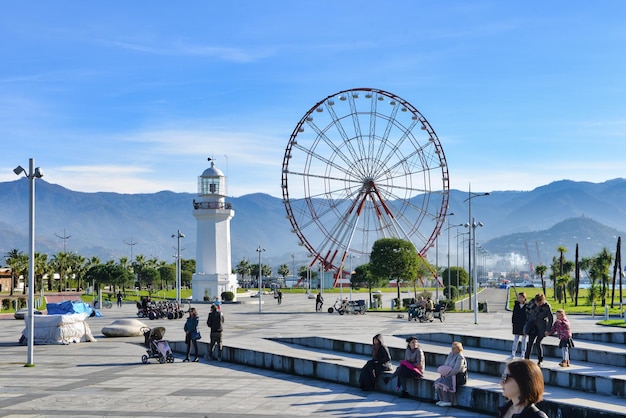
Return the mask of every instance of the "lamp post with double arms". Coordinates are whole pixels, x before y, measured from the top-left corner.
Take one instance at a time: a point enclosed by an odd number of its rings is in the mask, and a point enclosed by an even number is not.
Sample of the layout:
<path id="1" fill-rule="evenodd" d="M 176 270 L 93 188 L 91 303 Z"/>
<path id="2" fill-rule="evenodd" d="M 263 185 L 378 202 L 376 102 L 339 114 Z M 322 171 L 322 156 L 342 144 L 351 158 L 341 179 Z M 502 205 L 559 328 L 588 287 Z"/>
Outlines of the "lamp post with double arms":
<path id="1" fill-rule="evenodd" d="M 264 247 L 263 249 L 259 244 L 259 246 L 256 250 L 258 253 L 258 257 L 259 261 L 258 266 L 258 278 L 259 292 L 258 296 L 259 300 L 259 313 L 263 312 L 262 311 L 262 272 L 261 257 L 261 253 L 265 251 Z"/>
<path id="2" fill-rule="evenodd" d="M 463 202 L 468 202 L 468 223 L 464 225 L 469 229 L 470 235 L 469 244 L 469 248 L 468 269 L 471 275 L 474 294 L 474 299 L 473 303 L 474 311 L 474 323 L 478 324 L 477 315 L 478 311 L 477 292 L 477 280 L 475 267 L 472 263 L 472 258 L 474 258 L 474 263 L 475 265 L 475 230 L 477 226 L 483 226 L 482 222 L 478 222 L 472 217 L 471 204 L 471 200 L 477 197 L 488 196 L 490 193 L 472 193 L 470 184 L 468 192 L 468 198 Z M 474 247 L 472 252 L 472 242 L 474 243 Z"/>
<path id="3" fill-rule="evenodd" d="M 27 330 L 27 358 L 26 367 L 34 367 L 34 296 L 35 256 L 35 179 L 43 177 L 43 171 L 38 167 L 34 169 L 34 159 L 29 158 L 29 170 L 28 172 L 22 167 L 18 165 L 13 171 L 18 176 L 23 173 L 29 180 L 29 252 L 28 275 L 28 317 L 26 326 Z"/>
<path id="4" fill-rule="evenodd" d="M 181 238 L 184 238 L 186 236 L 179 230 L 177 230 L 177 233 L 172 235 L 172 238 L 177 238 L 177 245 L 176 268 L 176 300 L 179 306 L 181 302 L 181 244 Z"/>

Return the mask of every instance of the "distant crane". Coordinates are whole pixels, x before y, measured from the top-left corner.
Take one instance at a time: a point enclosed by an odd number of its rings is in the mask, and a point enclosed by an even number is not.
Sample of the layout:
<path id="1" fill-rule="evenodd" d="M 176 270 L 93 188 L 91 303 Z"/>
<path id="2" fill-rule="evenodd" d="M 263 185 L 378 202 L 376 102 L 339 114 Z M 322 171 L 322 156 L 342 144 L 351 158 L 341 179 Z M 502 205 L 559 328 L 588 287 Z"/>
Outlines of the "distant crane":
<path id="1" fill-rule="evenodd" d="M 543 262 L 542 264 L 539 248 L 537 240 L 535 243 L 536 245 L 536 250 L 538 259 L 538 263 L 540 263 L 537 265 L 543 265 Z"/>
<path id="2" fill-rule="evenodd" d="M 528 245 L 527 241 L 525 241 L 525 246 L 527 258 L 528 258 L 530 275 L 533 275 L 534 273 L 534 267 L 531 259 L 530 256 Z"/>

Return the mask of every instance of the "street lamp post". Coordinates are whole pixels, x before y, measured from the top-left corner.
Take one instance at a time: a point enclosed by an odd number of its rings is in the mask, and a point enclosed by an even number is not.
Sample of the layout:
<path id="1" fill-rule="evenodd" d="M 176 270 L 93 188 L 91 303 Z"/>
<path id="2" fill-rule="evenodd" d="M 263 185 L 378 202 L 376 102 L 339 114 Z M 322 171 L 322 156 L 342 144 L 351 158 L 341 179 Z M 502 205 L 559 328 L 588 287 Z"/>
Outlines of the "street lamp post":
<path id="1" fill-rule="evenodd" d="M 259 303 L 259 313 L 263 312 L 262 311 L 262 272 L 261 257 L 261 253 L 266 250 L 263 248 L 259 245 L 259 246 L 256 250 L 258 253 L 259 262 L 258 267 L 259 295 L 258 293 Z"/>
<path id="2" fill-rule="evenodd" d="M 176 301 L 180 306 L 181 300 L 181 245 L 180 247 L 181 242 L 181 238 L 183 238 L 186 236 L 179 230 L 177 230 L 177 233 L 172 235 L 172 238 L 177 237 L 177 243 L 176 276 Z"/>
<path id="3" fill-rule="evenodd" d="M 292 256 L 292 266 L 293 270 L 292 274 L 294 281 L 296 276 L 295 263 L 295 253 L 292 253 L 291 258 Z M 290 288 L 293 288 L 293 281 L 292 279 Z"/>
<path id="4" fill-rule="evenodd" d="M 27 361 L 24 367 L 34 367 L 34 360 L 33 356 L 34 346 L 34 284 L 35 268 L 34 264 L 35 254 L 35 179 L 43 177 L 43 171 L 38 167 L 34 169 L 34 158 L 29 158 L 29 169 L 28 174 L 25 169 L 19 165 L 12 171 L 17 175 L 24 173 L 29 180 L 29 254 L 28 277 L 28 309 L 27 332 Z"/>
<path id="5" fill-rule="evenodd" d="M 449 218 L 447 218 L 448 223 L 447 232 L 447 267 L 448 279 L 449 287 L 451 282 L 450 273 L 450 229 L 455 226 L 457 225 L 451 226 L 449 222 Z M 456 215 L 452 212 L 447 215 L 450 216 Z M 450 298 L 453 295 L 449 295 Z"/>
<path id="6" fill-rule="evenodd" d="M 474 320 L 476 325 L 478 322 L 477 315 L 478 311 L 477 294 L 477 279 L 475 266 L 472 265 L 472 240 L 474 243 L 474 250 L 473 255 L 475 264 L 475 230 L 477 226 L 483 226 L 482 222 L 477 223 L 473 217 L 472 219 L 471 205 L 471 201 L 473 198 L 490 195 L 487 193 L 480 193 L 472 194 L 470 184 L 468 192 L 468 198 L 464 200 L 468 203 L 468 222 L 465 226 L 469 229 L 470 234 L 469 247 L 468 270 L 471 272 L 474 290 Z M 472 229 L 474 233 L 472 235 Z"/>
<path id="7" fill-rule="evenodd" d="M 461 261 L 462 259 L 463 265 L 461 267 L 465 270 L 465 242 L 469 240 L 464 238 L 461 243 L 462 253 Z M 456 237 L 457 239 L 457 266 L 459 263 L 459 237 L 462 236 L 469 235 L 469 232 L 462 233 L 457 233 Z M 461 311 L 465 310 L 464 309 L 464 295 L 461 299 Z M 459 287 L 459 272 L 457 269 L 457 290 Z M 465 226 L 465 224 L 461 224 L 458 226 Z M 463 291 L 463 296 L 465 293 Z M 469 271 L 468 274 L 469 276 Z"/>

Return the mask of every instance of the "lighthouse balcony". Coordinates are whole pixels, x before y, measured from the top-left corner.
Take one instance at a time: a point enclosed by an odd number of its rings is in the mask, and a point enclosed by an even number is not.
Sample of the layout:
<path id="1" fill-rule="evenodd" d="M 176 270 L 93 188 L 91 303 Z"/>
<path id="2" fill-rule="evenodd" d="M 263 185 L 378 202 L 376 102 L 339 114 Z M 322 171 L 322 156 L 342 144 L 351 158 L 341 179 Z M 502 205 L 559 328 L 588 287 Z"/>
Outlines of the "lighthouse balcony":
<path id="1" fill-rule="evenodd" d="M 232 208 L 232 204 L 228 202 L 212 201 L 197 201 L 194 199 L 193 203 L 194 209 L 222 209 L 231 210 Z"/>

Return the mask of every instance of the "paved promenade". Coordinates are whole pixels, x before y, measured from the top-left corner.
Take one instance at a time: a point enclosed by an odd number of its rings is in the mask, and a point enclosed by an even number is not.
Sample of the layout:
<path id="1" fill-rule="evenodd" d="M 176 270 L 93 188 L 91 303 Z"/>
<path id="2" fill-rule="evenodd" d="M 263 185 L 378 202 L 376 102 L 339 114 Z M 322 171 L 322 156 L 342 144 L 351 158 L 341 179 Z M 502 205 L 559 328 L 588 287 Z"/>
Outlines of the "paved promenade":
<path id="1" fill-rule="evenodd" d="M 126 304 L 121 308 L 104 309 L 102 318 L 89 318 L 88 323 L 98 342 L 56 346 L 34 346 L 34 368 L 25 368 L 27 347 L 16 345 L 25 322 L 12 319 L 0 320 L 0 345 L 2 352 L 0 363 L 0 417 L 48 417 L 67 416 L 90 417 L 181 417 L 241 417 L 307 416 L 326 417 L 481 417 L 481 415 L 455 408 L 440 408 L 432 404 L 376 392 L 363 392 L 356 388 L 222 362 L 182 363 L 182 356 L 177 354 L 174 364 L 141 364 L 143 337 L 107 338 L 102 335 L 101 328 L 120 318 L 136 318 L 135 304 Z M 368 340 L 376 333 L 387 335 L 450 330 L 471 332 L 481 335 L 510 336 L 510 313 L 505 311 L 501 300 L 506 291 L 493 290 L 500 293 L 483 294 L 479 300 L 488 297 L 490 313 L 480 313 L 476 325 L 472 313 L 448 313 L 446 322 L 421 323 L 411 322 L 390 313 L 342 316 L 314 311 L 314 302 L 303 295 L 286 295 L 281 306 L 272 297 L 264 297 L 261 314 L 257 299 L 240 297 L 242 303 L 224 305 L 225 325 L 224 343 L 253 346 L 262 345 L 265 337 L 290 336 L 322 336 L 333 337 L 358 336 Z M 165 326 L 167 340 L 182 340 L 184 320 L 145 320 L 148 327 Z M 597 330 L 596 319 L 585 317 L 572 317 L 572 325 L 575 332 Z M 205 324 L 210 305 L 194 304 L 200 314 L 202 335 L 208 340 L 208 330 Z M 331 296 L 327 294 L 325 307 L 332 305 Z M 434 370 L 437 365 L 427 365 L 427 369 Z"/>

